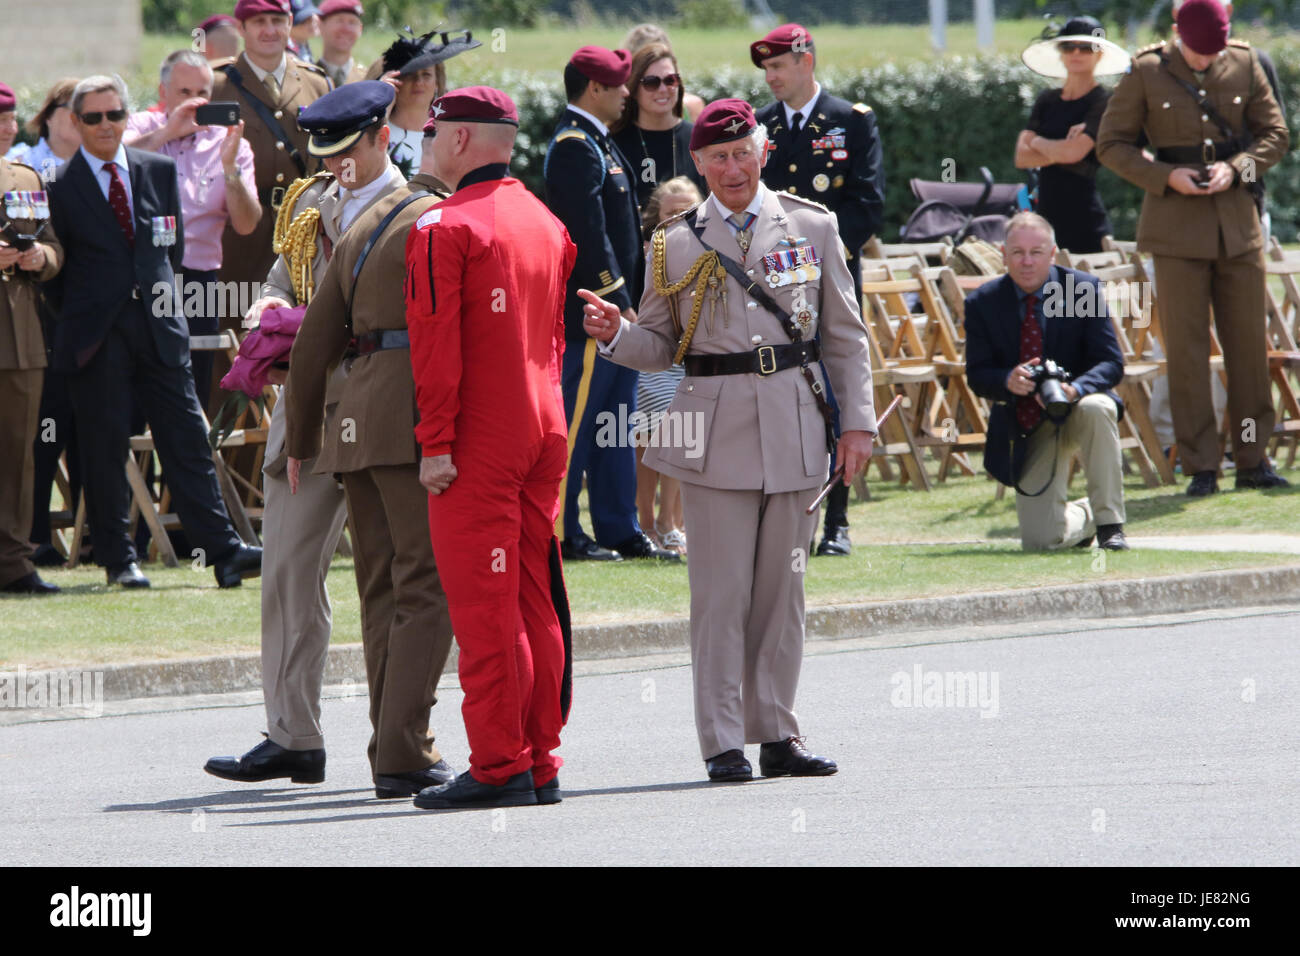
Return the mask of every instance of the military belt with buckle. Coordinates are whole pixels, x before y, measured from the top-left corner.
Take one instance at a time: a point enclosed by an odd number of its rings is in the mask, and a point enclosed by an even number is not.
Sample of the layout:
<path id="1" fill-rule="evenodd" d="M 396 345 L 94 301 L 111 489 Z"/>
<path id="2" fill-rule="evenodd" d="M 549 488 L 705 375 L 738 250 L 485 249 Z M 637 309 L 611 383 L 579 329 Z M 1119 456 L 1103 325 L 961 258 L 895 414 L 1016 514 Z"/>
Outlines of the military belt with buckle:
<path id="1" fill-rule="evenodd" d="M 1202 143 L 1198 146 L 1163 147 L 1156 150 L 1156 156 L 1159 161 L 1174 164 L 1202 164 L 1207 166 L 1219 161 L 1225 161 L 1240 153 L 1240 145 L 1234 141 L 1219 143 Z"/>
<path id="2" fill-rule="evenodd" d="M 276 186 L 270 189 L 269 193 L 262 196 L 262 201 L 267 203 L 271 209 L 278 210 L 282 204 L 286 193 L 286 187 L 280 186 Z"/>
<path id="3" fill-rule="evenodd" d="M 804 342 L 763 346 L 748 352 L 714 355 L 688 355 L 684 361 L 686 373 L 692 376 L 707 376 L 751 373 L 766 376 L 786 369 L 805 365 L 819 360 L 821 356 L 819 342 L 814 340 Z"/>

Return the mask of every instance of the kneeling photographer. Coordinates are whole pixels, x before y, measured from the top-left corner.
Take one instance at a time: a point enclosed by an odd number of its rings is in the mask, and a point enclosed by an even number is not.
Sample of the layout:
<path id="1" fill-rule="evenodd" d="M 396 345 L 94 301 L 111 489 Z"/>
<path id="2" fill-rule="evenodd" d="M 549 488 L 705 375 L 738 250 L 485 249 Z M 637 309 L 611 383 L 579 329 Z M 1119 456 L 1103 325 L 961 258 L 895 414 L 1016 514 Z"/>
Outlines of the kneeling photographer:
<path id="1" fill-rule="evenodd" d="M 1038 214 L 1022 211 L 1009 222 L 1003 251 L 1009 273 L 980 287 L 967 298 L 965 322 L 967 377 L 974 392 L 994 402 L 989 420 L 984 465 L 991 475 L 1003 484 L 1014 487 L 1022 545 L 1027 551 L 1089 545 L 1096 535 L 1099 548 L 1127 551 L 1118 423 L 1123 413 L 1122 402 L 1110 389 L 1123 378 L 1123 360 L 1097 279 L 1084 273 L 1053 265 L 1056 249 L 1052 227 Z M 1088 492 L 1087 498 L 1067 502 L 1070 458 L 1077 450 L 1082 456 Z"/>

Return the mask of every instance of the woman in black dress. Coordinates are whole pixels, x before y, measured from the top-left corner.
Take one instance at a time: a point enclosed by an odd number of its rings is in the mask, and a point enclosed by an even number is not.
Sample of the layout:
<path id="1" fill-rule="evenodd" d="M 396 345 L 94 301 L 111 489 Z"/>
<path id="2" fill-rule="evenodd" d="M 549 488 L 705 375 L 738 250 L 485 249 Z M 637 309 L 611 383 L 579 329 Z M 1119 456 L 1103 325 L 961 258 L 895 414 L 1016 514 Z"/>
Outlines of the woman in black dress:
<path id="1" fill-rule="evenodd" d="M 1129 62 L 1128 53 L 1104 38 L 1104 30 L 1096 18 L 1075 16 L 1058 32 L 1029 46 L 1021 56 L 1026 65 L 1039 74 L 1066 80 L 1061 88 L 1045 90 L 1034 103 L 1026 129 L 1019 134 L 1014 155 L 1017 168 L 1039 168 L 1038 211 L 1054 226 L 1057 247 L 1076 253 L 1102 251 L 1102 237 L 1111 233 L 1111 225 L 1094 182 L 1099 166 L 1093 146 L 1110 93 L 1095 80 L 1098 75 L 1124 72 Z"/>
<path id="2" fill-rule="evenodd" d="M 689 151 L 692 123 L 683 117 L 684 89 L 675 58 L 670 48 L 661 43 L 651 43 L 638 50 L 633 57 L 628 84 L 631 94 L 626 101 L 623 115 L 612 127 L 613 139 L 628 161 L 630 177 L 636 182 L 639 206 L 644 207 L 657 186 L 678 176 L 686 175 L 706 194 L 707 186 L 695 167 Z"/>

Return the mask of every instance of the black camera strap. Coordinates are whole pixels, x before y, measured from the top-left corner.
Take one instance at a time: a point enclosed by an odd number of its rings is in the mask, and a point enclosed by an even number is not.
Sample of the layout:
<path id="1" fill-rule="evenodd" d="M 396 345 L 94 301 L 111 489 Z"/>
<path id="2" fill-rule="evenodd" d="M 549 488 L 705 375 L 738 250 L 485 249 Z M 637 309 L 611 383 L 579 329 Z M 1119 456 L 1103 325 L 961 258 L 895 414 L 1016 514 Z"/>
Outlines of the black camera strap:
<path id="1" fill-rule="evenodd" d="M 1052 465 L 1051 473 L 1042 488 L 1032 493 L 1024 491 L 1020 486 L 1018 475 L 1013 486 L 1017 493 L 1026 497 L 1039 497 L 1048 490 L 1054 482 L 1057 471 L 1060 435 L 1061 428 L 1060 424 L 1053 422 L 1055 429 L 1053 440 Z M 1011 459 L 1014 464 L 1014 446 L 1011 450 Z M 1026 435 L 1025 441 L 1031 436 Z M 1051 421 L 1049 418 L 1044 421 Z"/>

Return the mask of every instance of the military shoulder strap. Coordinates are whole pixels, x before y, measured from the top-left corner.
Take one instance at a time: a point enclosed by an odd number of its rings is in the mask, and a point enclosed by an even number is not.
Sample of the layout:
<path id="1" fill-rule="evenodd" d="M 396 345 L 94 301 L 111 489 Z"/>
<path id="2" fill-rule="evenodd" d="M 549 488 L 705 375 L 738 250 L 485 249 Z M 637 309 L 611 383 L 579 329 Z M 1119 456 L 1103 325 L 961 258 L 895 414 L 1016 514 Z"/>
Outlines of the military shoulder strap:
<path id="1" fill-rule="evenodd" d="M 1192 84 L 1175 75 L 1171 69 L 1168 54 L 1162 51 L 1160 55 L 1161 67 L 1172 80 L 1193 98 L 1204 114 L 1208 115 L 1226 138 L 1236 143 L 1238 149 L 1243 149 L 1250 140 L 1246 137 L 1239 137 L 1228 122 L 1213 105 L 1205 95 Z"/>
<path id="2" fill-rule="evenodd" d="M 277 140 L 284 143 L 286 151 L 294 162 L 301 176 L 307 176 L 307 165 L 292 139 L 265 103 L 250 93 L 244 85 L 243 78 L 234 64 L 228 64 L 220 69 L 240 94 L 249 104 L 266 127 L 276 136 Z"/>
<path id="3" fill-rule="evenodd" d="M 352 314 L 359 276 L 369 254 L 384 232 L 396 217 L 405 207 L 418 200 L 430 198 L 432 194 L 423 190 L 410 194 L 387 213 L 368 238 L 353 267 L 351 276 L 352 284 L 349 294 L 345 318 L 345 324 L 350 333 L 353 327 Z"/>

